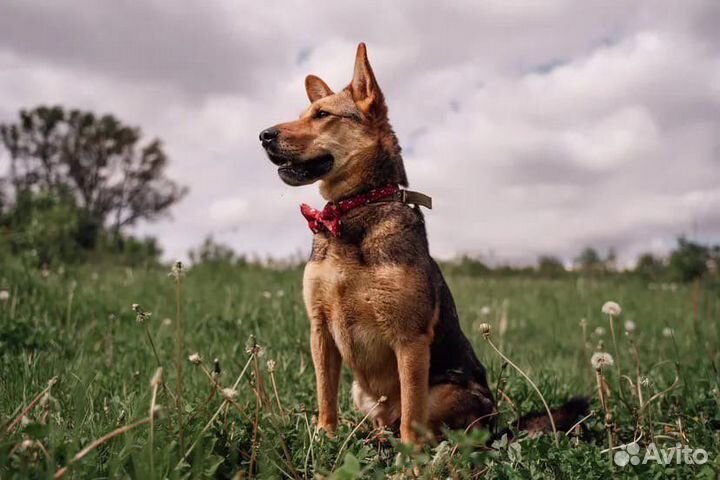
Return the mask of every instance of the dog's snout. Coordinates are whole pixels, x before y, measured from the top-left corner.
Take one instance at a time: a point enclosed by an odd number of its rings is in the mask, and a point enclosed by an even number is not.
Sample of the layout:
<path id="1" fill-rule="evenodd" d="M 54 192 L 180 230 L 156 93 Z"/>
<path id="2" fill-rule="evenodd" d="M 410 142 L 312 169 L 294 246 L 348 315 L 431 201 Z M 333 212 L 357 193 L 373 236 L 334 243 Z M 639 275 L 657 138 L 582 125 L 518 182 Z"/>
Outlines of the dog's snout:
<path id="1" fill-rule="evenodd" d="M 276 140 L 280 132 L 275 127 L 271 127 L 262 131 L 259 136 L 260 141 L 261 141 L 263 146 L 266 147 L 275 140 Z"/>

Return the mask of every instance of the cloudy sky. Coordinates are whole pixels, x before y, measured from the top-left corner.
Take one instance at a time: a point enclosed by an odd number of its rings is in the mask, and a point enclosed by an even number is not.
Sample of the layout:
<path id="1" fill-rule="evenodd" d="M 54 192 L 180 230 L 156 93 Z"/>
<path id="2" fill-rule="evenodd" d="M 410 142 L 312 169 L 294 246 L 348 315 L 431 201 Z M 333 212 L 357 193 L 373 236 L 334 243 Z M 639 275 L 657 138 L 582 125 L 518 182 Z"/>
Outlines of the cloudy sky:
<path id="1" fill-rule="evenodd" d="M 279 256 L 309 251 L 311 236 L 297 210 L 300 201 L 323 205 L 315 186 L 294 189 L 282 184 L 258 145 L 257 134 L 264 127 L 296 117 L 306 103 L 303 76 L 314 72 L 336 89 L 349 83 L 356 44 L 363 40 L 389 104 L 392 123 L 399 135 L 412 188 L 434 196 L 435 208 L 426 215 L 433 255 L 446 259 L 461 253 L 478 254 L 497 262 L 528 262 L 541 253 L 571 258 L 585 245 L 616 249 L 623 260 L 644 250 L 664 252 L 681 232 L 703 241 L 720 241 L 720 4 L 717 0 L 578 1 L 566 0 L 429 2 L 413 0 L 391 2 L 308 1 L 68 1 L 0 0 L 0 121 L 12 120 L 19 108 L 54 103 L 113 114 L 163 140 L 172 160 L 168 174 L 191 189 L 190 195 L 172 210 L 172 217 L 151 225 L 140 225 L 137 231 L 158 236 L 169 258 L 183 257 L 208 234 L 242 252 Z"/>

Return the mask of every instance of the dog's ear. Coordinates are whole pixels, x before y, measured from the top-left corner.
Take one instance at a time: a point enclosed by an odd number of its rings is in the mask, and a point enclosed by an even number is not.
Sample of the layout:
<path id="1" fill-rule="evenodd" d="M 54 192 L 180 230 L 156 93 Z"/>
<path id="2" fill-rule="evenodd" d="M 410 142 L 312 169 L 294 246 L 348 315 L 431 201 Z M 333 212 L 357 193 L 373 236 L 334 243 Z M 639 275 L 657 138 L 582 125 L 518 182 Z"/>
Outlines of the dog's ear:
<path id="1" fill-rule="evenodd" d="M 381 107 L 384 101 L 379 87 L 367 57 L 366 47 L 364 43 L 359 43 L 357 50 L 353 78 L 349 87 L 351 95 L 358 108 L 365 113 L 370 113 L 377 107 Z"/>
<path id="2" fill-rule="evenodd" d="M 323 80 L 318 77 L 314 75 L 308 75 L 305 80 L 305 84 L 307 95 L 311 103 L 312 103 L 320 99 L 331 95 L 334 93 L 327 85 Z"/>

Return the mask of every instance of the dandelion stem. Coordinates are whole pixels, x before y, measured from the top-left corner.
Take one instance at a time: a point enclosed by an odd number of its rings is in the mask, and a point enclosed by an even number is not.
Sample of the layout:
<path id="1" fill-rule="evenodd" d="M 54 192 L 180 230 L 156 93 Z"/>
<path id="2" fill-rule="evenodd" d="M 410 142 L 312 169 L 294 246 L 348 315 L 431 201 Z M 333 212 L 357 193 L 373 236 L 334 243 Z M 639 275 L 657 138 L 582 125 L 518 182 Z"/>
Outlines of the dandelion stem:
<path id="1" fill-rule="evenodd" d="M 608 313 L 608 317 L 615 356 L 615 365 L 617 373 L 618 379 L 621 377 L 621 370 L 620 361 L 621 361 L 614 328 L 614 316 Z M 626 401 L 622 387 L 619 383 L 618 388 L 621 400 L 627 407 L 628 405 Z"/>
<path id="2" fill-rule="evenodd" d="M 308 477 L 308 464 L 311 456 L 312 458 L 313 466 L 313 470 L 315 470 L 315 457 L 313 447 L 317 433 L 317 430 L 312 430 L 307 416 L 307 412 L 303 409 L 303 418 L 304 418 L 309 439 L 309 448 L 305 458 L 303 471 L 306 477 Z"/>
<path id="3" fill-rule="evenodd" d="M 484 337 L 488 343 L 496 352 L 499 356 L 521 374 L 532 387 L 538 395 L 542 402 L 547 413 L 551 426 L 556 447 L 559 447 L 559 443 L 556 426 L 550 409 L 544 397 L 537 386 L 529 376 L 498 349 L 491 340 L 489 334 L 485 334 Z"/>
<path id="4" fill-rule="evenodd" d="M 150 422 L 153 417 L 153 412 L 149 417 L 138 421 L 129 425 L 124 426 L 112 431 L 105 435 L 97 439 L 84 448 L 71 459 L 66 466 L 56 471 L 53 477 L 56 480 L 62 478 L 70 467 L 98 447 L 110 440 L 131 430 L 146 424 Z"/>
<path id="5" fill-rule="evenodd" d="M 154 457 L 154 413 L 156 410 L 156 406 L 157 394 L 159 387 L 162 383 L 162 367 L 159 366 L 151 381 L 151 386 L 152 390 L 149 415 L 149 437 L 150 459 L 150 464 L 151 478 L 155 478 Z"/>
<path id="6" fill-rule="evenodd" d="M 281 415 L 284 420 L 286 417 L 285 411 L 283 410 L 280 399 L 278 391 L 274 374 L 274 370 L 270 372 L 271 381 L 278 408 Z"/>
<path id="7" fill-rule="evenodd" d="M 382 397 L 376 401 L 366 414 L 361 420 L 354 428 L 346 438 L 338 452 L 335 462 L 334 462 L 331 470 L 335 470 L 335 468 L 350 439 L 353 437 L 360 427 L 369 417 L 378 406 L 385 401 L 385 397 Z"/>
<path id="8" fill-rule="evenodd" d="M 249 474 L 253 477 L 255 474 L 255 465 L 257 457 L 257 451 L 259 442 L 258 440 L 259 432 L 260 410 L 262 404 L 260 394 L 260 384 L 261 380 L 259 374 L 259 370 L 257 360 L 257 356 L 253 354 L 253 371 L 255 378 L 255 387 L 254 391 L 256 400 L 255 405 L 255 415 L 253 423 L 253 428 L 251 444 L 252 451 L 249 468 Z M 255 351 L 256 346 L 254 346 L 253 351 Z"/>
<path id="9" fill-rule="evenodd" d="M 52 377 L 48 382 L 48 384 L 15 418 L 6 429 L 5 434 L 11 434 L 15 429 L 17 425 L 21 420 L 24 417 L 29 413 L 50 390 L 55 383 L 57 383 L 57 377 Z"/>
<path id="10" fill-rule="evenodd" d="M 175 400 L 177 413 L 179 443 L 182 451 L 184 449 L 182 404 L 182 379 L 183 347 L 183 338 L 181 318 L 181 288 L 182 264 L 178 261 L 175 266 L 174 273 L 176 288 L 176 320 L 175 324 L 176 328 L 175 348 L 176 360 L 175 358 L 176 376 L 176 396 Z"/>
<path id="11" fill-rule="evenodd" d="M 225 406 L 227 405 L 227 401 L 223 401 L 223 402 L 203 428 L 185 453 L 175 467 L 176 471 L 181 466 L 184 459 L 188 457 L 204 433 L 208 430 L 215 420 L 220 414 Z M 251 354 L 243 369 L 237 378 L 232 388 L 236 389 L 238 386 L 245 373 L 251 364 L 255 354 Z"/>
<path id="12" fill-rule="evenodd" d="M 598 389 L 598 394 L 604 414 L 605 422 L 605 426 L 607 434 L 609 451 L 613 451 L 612 416 L 605 398 L 604 382 L 601 368 L 596 368 L 596 377 Z M 613 460 L 611 452 L 610 456 L 611 468 Z"/>
<path id="13" fill-rule="evenodd" d="M 161 362 L 155 345 L 148 327 L 147 322 L 145 325 L 145 329 L 148 340 L 151 347 L 157 363 L 157 367 L 161 367 Z"/>

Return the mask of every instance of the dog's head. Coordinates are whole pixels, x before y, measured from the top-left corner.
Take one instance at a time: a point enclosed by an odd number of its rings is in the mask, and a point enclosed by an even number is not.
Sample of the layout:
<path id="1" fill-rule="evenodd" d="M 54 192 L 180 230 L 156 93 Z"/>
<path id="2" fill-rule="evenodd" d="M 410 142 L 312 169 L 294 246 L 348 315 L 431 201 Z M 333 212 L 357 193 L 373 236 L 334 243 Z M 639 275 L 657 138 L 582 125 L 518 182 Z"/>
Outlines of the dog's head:
<path id="1" fill-rule="evenodd" d="M 390 183 L 407 184 L 397 140 L 388 121 L 387 110 L 384 99 L 368 60 L 365 45 L 361 43 L 357 50 L 353 79 L 347 87 L 335 94 L 323 80 L 311 74 L 305 78 L 306 92 L 311 103 L 298 120 L 279 124 L 264 130 L 260 134 L 260 140 L 270 159 L 277 166 L 280 178 L 289 185 L 298 186 L 321 180 L 321 192 L 328 200 L 336 200 L 362 190 Z"/>

